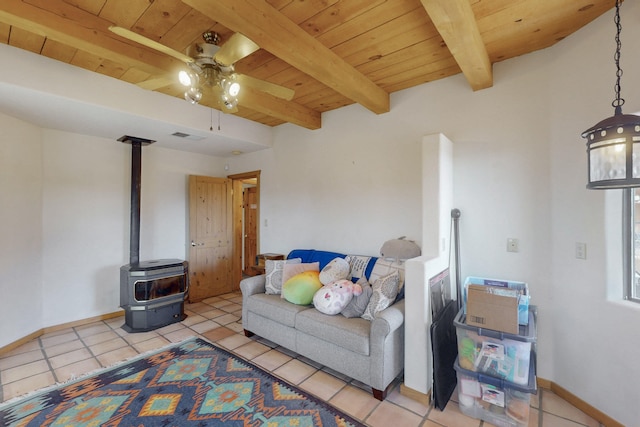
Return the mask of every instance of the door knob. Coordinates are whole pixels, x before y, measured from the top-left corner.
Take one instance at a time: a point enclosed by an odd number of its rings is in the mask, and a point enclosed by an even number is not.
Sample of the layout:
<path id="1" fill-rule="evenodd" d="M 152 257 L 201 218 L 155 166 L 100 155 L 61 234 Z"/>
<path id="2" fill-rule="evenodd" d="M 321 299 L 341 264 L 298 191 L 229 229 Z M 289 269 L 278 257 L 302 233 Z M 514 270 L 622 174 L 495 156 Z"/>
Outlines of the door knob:
<path id="1" fill-rule="evenodd" d="M 194 247 L 196 246 L 196 243 L 193 241 L 191 241 L 191 246 Z"/>

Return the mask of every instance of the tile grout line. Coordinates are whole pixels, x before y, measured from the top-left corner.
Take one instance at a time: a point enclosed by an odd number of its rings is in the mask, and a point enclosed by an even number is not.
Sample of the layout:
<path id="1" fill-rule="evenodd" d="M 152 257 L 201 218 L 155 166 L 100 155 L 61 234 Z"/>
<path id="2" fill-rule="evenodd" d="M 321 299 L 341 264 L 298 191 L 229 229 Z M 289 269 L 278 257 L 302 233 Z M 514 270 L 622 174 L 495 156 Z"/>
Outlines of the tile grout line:
<path id="1" fill-rule="evenodd" d="M 96 363 L 102 368 L 104 368 L 104 367 L 97 358 L 93 351 L 92 351 L 90 347 L 84 340 L 76 330 L 74 326 L 74 330 L 79 337 L 83 345 L 89 353 L 91 356 L 91 358 L 95 359 Z M 100 322 L 105 326 L 110 329 L 109 325 L 108 325 L 103 321 Z M 90 336 L 94 335 L 92 334 L 93 335 L 88 335 Z M 87 360 L 89 359 L 84 359 Z"/>

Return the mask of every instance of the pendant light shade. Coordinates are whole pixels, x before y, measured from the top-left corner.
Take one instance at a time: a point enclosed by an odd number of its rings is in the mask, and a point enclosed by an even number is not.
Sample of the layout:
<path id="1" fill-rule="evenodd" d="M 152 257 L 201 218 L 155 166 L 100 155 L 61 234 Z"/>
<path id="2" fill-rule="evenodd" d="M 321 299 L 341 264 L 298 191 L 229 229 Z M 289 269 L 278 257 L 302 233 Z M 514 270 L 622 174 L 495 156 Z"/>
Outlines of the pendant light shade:
<path id="1" fill-rule="evenodd" d="M 602 189 L 640 187 L 640 116 L 634 115 L 617 114 L 600 122 L 583 133 L 582 137 L 587 138 L 588 168 L 588 180 L 587 189 Z"/>
<path id="2" fill-rule="evenodd" d="M 616 0 L 615 22 L 617 27 L 616 40 L 617 47 L 614 58 L 617 69 L 617 79 L 615 87 L 616 97 L 612 104 L 615 109 L 614 116 L 604 119 L 589 129 L 583 132 L 581 136 L 587 140 L 588 167 L 588 178 L 587 189 L 608 189 L 640 187 L 640 116 L 634 115 L 622 114 L 622 106 L 625 100 L 620 97 L 620 80 L 622 73 L 620 66 L 620 55 L 621 47 L 620 36 L 621 28 L 619 11 L 621 0 Z"/>

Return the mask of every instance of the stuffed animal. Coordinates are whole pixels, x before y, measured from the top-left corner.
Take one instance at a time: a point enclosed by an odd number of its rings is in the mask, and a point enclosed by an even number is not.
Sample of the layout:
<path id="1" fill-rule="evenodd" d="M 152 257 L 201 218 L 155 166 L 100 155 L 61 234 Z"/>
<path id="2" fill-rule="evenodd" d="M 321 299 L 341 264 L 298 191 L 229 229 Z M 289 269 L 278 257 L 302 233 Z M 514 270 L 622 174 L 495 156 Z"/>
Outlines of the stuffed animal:
<path id="1" fill-rule="evenodd" d="M 418 245 L 413 240 L 405 240 L 405 236 L 402 237 L 386 241 L 381 248 L 380 252 L 382 257 L 386 258 L 395 259 L 396 261 L 410 259 L 421 255 L 421 251 Z"/>
<path id="2" fill-rule="evenodd" d="M 340 313 L 350 302 L 354 295 L 360 295 L 362 292 L 362 288 L 359 284 L 355 284 L 348 280 L 344 279 L 335 281 L 324 286 L 315 293 L 313 299 L 313 303 L 316 309 L 324 314 L 333 315 Z"/>

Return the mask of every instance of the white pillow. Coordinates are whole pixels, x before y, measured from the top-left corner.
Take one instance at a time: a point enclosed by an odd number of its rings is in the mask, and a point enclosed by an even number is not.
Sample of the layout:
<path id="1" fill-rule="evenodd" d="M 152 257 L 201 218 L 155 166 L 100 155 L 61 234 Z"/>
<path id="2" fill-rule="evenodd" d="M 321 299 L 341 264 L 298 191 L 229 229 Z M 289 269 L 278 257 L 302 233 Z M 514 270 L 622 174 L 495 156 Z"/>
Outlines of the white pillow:
<path id="1" fill-rule="evenodd" d="M 342 258 L 338 257 L 328 263 L 322 270 L 319 277 L 320 281 L 323 285 L 326 285 L 339 280 L 343 280 L 349 278 L 350 267 L 349 262 Z"/>
<path id="2" fill-rule="evenodd" d="M 288 260 L 265 260 L 265 294 L 277 295 L 281 293 L 283 282 L 283 270 L 285 264 L 290 264 L 301 263 L 301 257 Z"/>
<path id="3" fill-rule="evenodd" d="M 373 320 L 376 314 L 390 306 L 394 301 L 398 293 L 399 277 L 399 272 L 396 270 L 386 276 L 380 277 L 372 284 L 373 292 L 366 309 L 364 313 L 361 317 L 367 320 Z"/>

